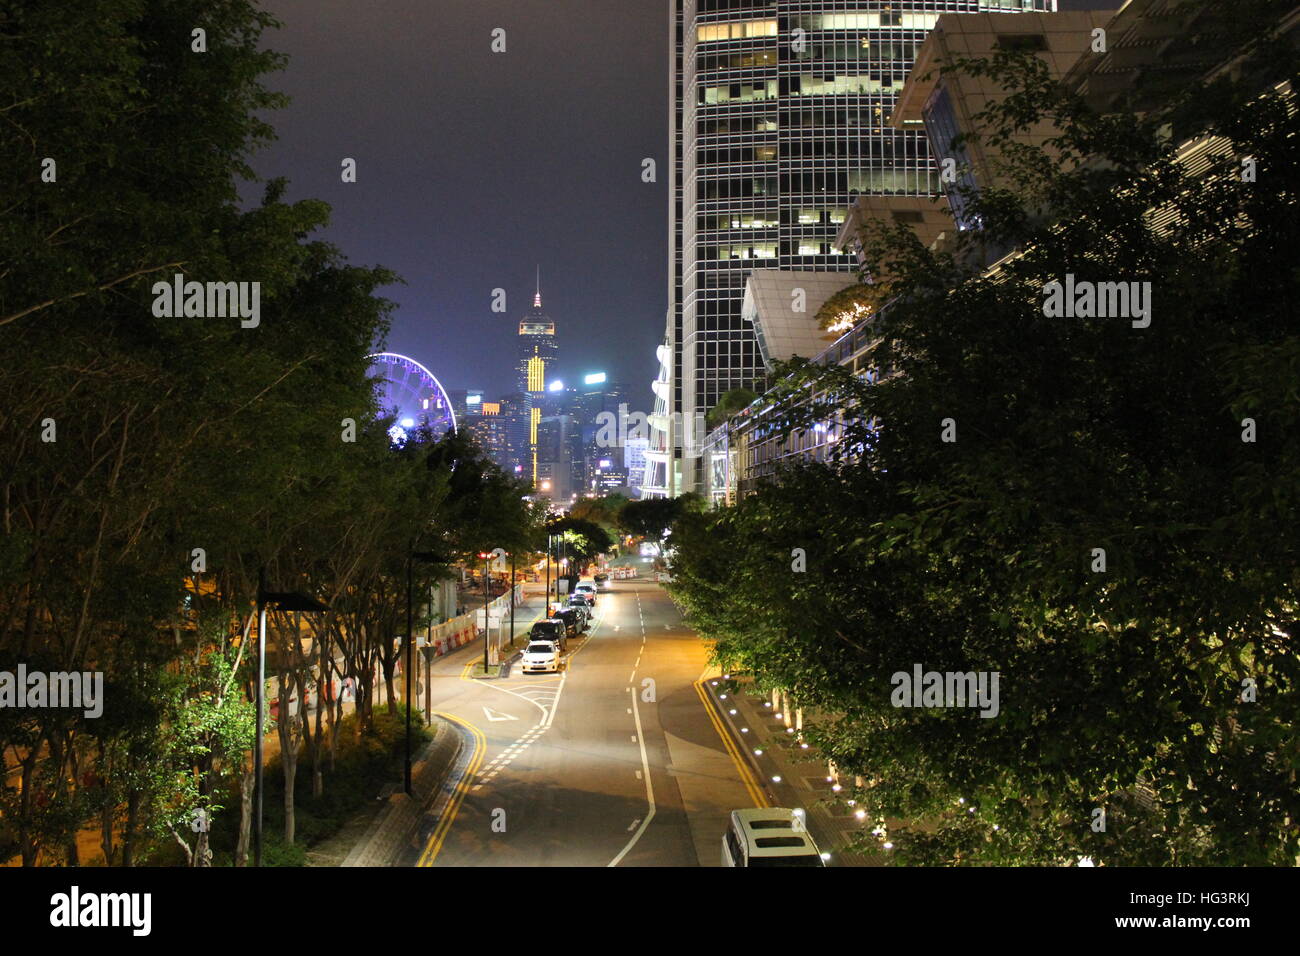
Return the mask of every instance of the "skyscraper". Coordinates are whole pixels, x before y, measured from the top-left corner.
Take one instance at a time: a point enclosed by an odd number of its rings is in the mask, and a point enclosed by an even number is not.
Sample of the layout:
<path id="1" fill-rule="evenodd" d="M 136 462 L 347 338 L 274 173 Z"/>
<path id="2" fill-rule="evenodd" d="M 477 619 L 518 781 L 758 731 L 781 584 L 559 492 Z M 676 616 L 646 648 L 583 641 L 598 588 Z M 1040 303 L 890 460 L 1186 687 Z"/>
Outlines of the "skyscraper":
<path id="1" fill-rule="evenodd" d="M 668 381 L 657 387 L 672 434 L 651 441 L 647 494 L 698 490 L 699 420 L 727 390 L 760 384 L 765 369 L 752 329 L 741 315 L 746 277 L 754 268 L 853 272 L 857 260 L 834 245 L 852 195 L 859 193 L 916 196 L 938 193 L 939 182 L 922 127 L 898 130 L 887 122 L 918 47 L 941 13 L 1053 11 L 1056 0 L 708 0 L 670 0 L 670 71 L 669 306 L 666 322 Z M 675 485 L 673 455 L 681 455 L 681 486 Z"/>
<path id="2" fill-rule="evenodd" d="M 537 481 L 537 464 L 538 424 L 542 416 L 542 398 L 558 357 L 554 323 L 543 312 L 540 290 L 539 276 L 532 307 L 519 323 L 519 341 L 516 367 L 518 388 L 527 398 L 527 418 L 515 436 L 523 466 L 524 475 L 536 485 Z"/>

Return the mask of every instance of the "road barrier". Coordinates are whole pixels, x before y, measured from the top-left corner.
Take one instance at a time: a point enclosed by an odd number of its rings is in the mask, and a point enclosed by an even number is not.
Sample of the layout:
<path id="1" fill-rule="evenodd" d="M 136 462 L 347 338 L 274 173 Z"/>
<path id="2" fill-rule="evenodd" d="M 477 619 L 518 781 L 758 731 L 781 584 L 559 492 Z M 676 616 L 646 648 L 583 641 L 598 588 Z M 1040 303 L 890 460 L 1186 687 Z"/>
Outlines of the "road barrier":
<path id="1" fill-rule="evenodd" d="M 469 613 L 458 616 L 432 628 L 432 642 L 436 656 L 442 656 L 476 639 L 480 634 L 480 621 L 482 617 L 482 607 Z M 507 592 L 488 604 L 488 613 L 489 623 L 495 612 L 505 615 L 509 614 L 512 594 Z M 516 607 L 523 599 L 523 585 L 518 585 L 512 590 Z"/>

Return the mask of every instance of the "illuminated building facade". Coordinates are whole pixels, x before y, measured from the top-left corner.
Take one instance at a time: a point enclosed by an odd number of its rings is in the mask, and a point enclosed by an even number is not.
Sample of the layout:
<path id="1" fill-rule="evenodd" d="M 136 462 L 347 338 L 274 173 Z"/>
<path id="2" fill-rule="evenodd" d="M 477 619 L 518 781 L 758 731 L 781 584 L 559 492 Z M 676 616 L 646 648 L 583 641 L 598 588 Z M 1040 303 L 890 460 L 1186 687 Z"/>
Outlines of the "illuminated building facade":
<path id="1" fill-rule="evenodd" d="M 703 489 L 698 422 L 725 392 L 737 387 L 762 388 L 765 367 L 753 331 L 741 314 L 747 276 L 754 268 L 851 272 L 857 259 L 835 245 L 853 195 L 931 196 L 941 187 L 922 123 L 898 130 L 888 120 L 921 43 L 942 13 L 1053 11 L 1056 0 L 822 0 L 669 0 L 670 51 L 669 208 L 669 307 L 666 319 L 667 374 L 660 373 L 655 418 L 662 434 L 651 438 L 645 495 L 672 494 Z"/>
<path id="2" fill-rule="evenodd" d="M 537 485 L 538 477 L 538 428 L 542 415 L 542 400 L 546 390 L 546 381 L 552 376 L 558 355 L 554 324 L 543 311 L 539 284 L 530 311 L 520 320 L 518 352 L 516 367 L 518 389 L 525 396 L 526 408 L 524 421 L 517 423 L 514 439 L 514 455 L 523 467 L 523 475 Z"/>

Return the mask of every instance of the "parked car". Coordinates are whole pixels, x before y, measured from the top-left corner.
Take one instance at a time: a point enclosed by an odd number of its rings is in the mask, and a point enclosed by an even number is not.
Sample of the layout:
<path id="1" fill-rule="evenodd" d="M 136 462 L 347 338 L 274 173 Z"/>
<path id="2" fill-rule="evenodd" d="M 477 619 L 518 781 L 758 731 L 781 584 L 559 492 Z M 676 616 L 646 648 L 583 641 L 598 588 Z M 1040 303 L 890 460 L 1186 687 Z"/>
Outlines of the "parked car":
<path id="1" fill-rule="evenodd" d="M 590 604 L 594 606 L 596 599 L 597 592 L 594 583 L 588 582 L 581 582 L 574 589 L 574 594 L 582 595 L 588 598 Z"/>
<path id="2" fill-rule="evenodd" d="M 535 623 L 530 631 L 529 641 L 552 641 L 557 643 L 562 651 L 567 649 L 567 626 L 563 620 L 556 618 L 550 618 Z"/>
<path id="3" fill-rule="evenodd" d="M 750 808 L 731 811 L 729 825 L 722 841 L 721 865 L 729 867 L 825 866 L 824 859 L 806 828 L 804 811 L 786 808 Z"/>
<path id="4" fill-rule="evenodd" d="M 585 623 L 576 608 L 567 608 L 555 614 L 555 619 L 562 620 L 565 624 L 568 636 L 577 638 L 584 628 Z"/>
<path id="5" fill-rule="evenodd" d="M 568 610 L 576 611 L 581 619 L 582 625 L 582 630 L 585 630 L 589 624 L 592 614 L 591 610 L 585 599 L 580 596 L 572 596 L 569 601 Z"/>
<path id="6" fill-rule="evenodd" d="M 552 672 L 559 672 L 561 665 L 561 648 L 556 642 L 547 640 L 536 640 L 529 643 L 526 647 L 522 656 L 521 669 L 523 673 Z"/>

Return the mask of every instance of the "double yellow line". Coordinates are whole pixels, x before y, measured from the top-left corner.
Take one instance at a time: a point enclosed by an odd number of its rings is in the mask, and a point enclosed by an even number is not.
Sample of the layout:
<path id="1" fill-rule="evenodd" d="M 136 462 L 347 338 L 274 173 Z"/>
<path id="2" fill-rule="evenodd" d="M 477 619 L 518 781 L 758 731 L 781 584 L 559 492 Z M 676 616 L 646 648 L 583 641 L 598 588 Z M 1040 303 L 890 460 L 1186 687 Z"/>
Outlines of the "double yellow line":
<path id="1" fill-rule="evenodd" d="M 437 716 L 457 724 L 471 732 L 475 741 L 474 751 L 466 768 L 439 818 L 437 825 L 417 863 L 419 867 L 430 867 L 440 851 L 461 804 L 468 792 L 471 783 L 476 777 L 486 750 L 486 736 L 476 727 L 463 719 L 447 713 L 438 712 Z"/>
<path id="2" fill-rule="evenodd" d="M 471 733 L 475 742 L 475 749 L 451 796 L 439 817 L 438 823 L 417 863 L 419 867 L 431 866 L 439 853 L 473 781 L 477 776 L 486 751 L 486 736 L 480 729 L 468 721 L 448 713 L 438 712 L 437 716 L 461 726 Z M 470 680 L 469 673 L 478 660 L 470 659 L 462 670 L 460 680 Z M 588 634 L 589 638 L 595 630 L 599 622 L 594 622 Z M 533 619 L 529 624 L 541 619 L 545 612 L 545 607 L 542 613 Z"/>
<path id="3" fill-rule="evenodd" d="M 766 796 L 758 784 L 747 759 L 741 754 L 722 720 L 721 715 L 716 712 L 714 702 L 704 686 L 705 678 L 700 678 L 694 684 L 703 706 L 718 735 L 731 758 L 746 788 L 755 807 L 764 808 L 770 806 Z"/>

